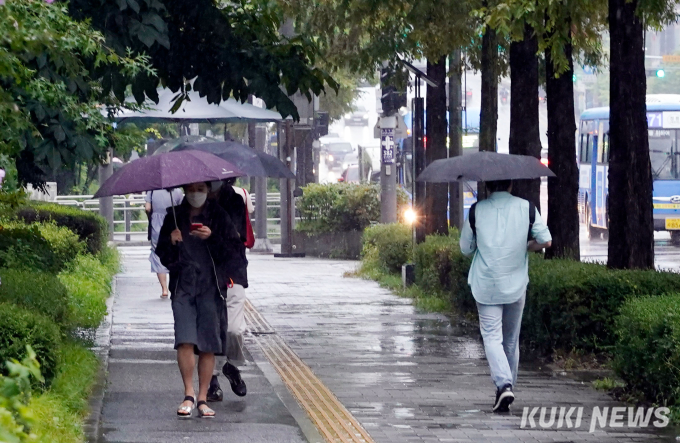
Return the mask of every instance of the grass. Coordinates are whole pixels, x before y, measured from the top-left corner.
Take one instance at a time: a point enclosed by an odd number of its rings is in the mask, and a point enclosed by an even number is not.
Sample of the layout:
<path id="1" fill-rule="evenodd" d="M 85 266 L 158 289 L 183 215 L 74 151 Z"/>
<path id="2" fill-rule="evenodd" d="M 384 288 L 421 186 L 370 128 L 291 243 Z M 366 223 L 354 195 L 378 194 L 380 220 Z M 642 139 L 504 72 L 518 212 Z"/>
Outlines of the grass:
<path id="1" fill-rule="evenodd" d="M 414 284 L 404 289 L 401 275 L 397 274 L 387 273 L 376 264 L 368 260 L 364 260 L 358 269 L 353 273 L 348 273 L 344 275 L 347 277 L 357 277 L 375 281 L 382 287 L 390 290 L 400 297 L 409 298 L 413 300 L 413 304 L 418 308 L 430 312 L 450 313 L 453 309 L 449 298 L 445 294 L 439 293 L 426 292 Z"/>
<path id="2" fill-rule="evenodd" d="M 96 328 L 106 314 L 106 301 L 111 291 L 110 281 L 112 276 L 119 270 L 119 260 L 117 250 L 108 248 L 100 254 L 99 259 L 89 255 L 78 255 L 58 277 L 62 284 L 67 288 L 69 295 L 70 310 L 78 326 L 85 328 Z"/>
<path id="3" fill-rule="evenodd" d="M 618 380 L 612 378 L 606 377 L 605 378 L 593 381 L 593 387 L 598 390 L 605 391 L 611 391 L 616 388 L 624 388 L 624 383 Z"/>
<path id="4" fill-rule="evenodd" d="M 94 353 L 75 342 L 69 342 L 63 346 L 59 371 L 49 391 L 32 398 L 29 404 L 29 408 L 35 419 L 32 430 L 38 437 L 38 441 L 42 443 L 71 443 L 82 442 L 84 438 L 82 424 L 88 410 L 87 399 L 89 395 L 99 367 L 99 362 Z"/>

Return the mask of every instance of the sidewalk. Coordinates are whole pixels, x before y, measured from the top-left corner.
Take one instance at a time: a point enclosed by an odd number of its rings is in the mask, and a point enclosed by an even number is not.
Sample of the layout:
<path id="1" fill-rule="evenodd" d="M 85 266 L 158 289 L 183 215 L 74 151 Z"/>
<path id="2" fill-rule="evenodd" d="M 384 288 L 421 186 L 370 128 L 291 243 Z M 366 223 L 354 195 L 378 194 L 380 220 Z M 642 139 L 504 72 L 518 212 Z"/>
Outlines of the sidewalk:
<path id="1" fill-rule="evenodd" d="M 595 442 L 676 441 L 672 430 L 613 428 L 589 432 L 591 408 L 621 406 L 608 396 L 572 379 L 522 367 L 511 414 L 498 416 L 489 412 L 494 393 L 479 337 L 461 331 L 444 315 L 416 312 L 408 300 L 399 298 L 370 281 L 342 277 L 343 273 L 354 268 L 357 263 L 314 259 L 281 259 L 266 255 L 250 254 L 248 296 L 267 326 L 252 324 L 254 314 L 249 313 L 251 334 L 245 344 L 257 362 L 243 370 L 249 393 L 243 400 L 233 395 L 222 377 L 226 401 L 215 406 L 219 417 L 213 421 L 200 420 L 180 421 L 174 415 L 183 393 L 172 347 L 172 317 L 169 303 L 160 300 L 155 276 L 148 271 L 147 248 L 122 248 L 125 271 L 118 279 L 114 306 L 108 384 L 102 416 L 103 442 L 283 442 L 322 441 L 275 373 L 262 348 L 262 337 L 276 337 L 278 350 L 289 346 L 369 433 L 373 441 L 384 443 L 419 442 L 545 442 L 590 441 Z M 520 429 L 523 407 L 584 406 L 583 425 L 578 429 Z"/>
<path id="2" fill-rule="evenodd" d="M 183 390 L 175 358 L 172 314 L 169 301 L 160 299 L 160 288 L 154 274 L 149 273 L 148 248 L 121 248 L 124 270 L 117 278 L 117 285 L 113 308 L 113 320 L 107 386 L 101 418 L 99 441 L 108 443 L 137 442 L 169 443 L 182 442 L 213 443 L 227 441 L 231 443 L 252 443 L 269 442 L 302 443 L 307 441 L 296 422 L 258 366 L 250 365 L 244 368 L 243 377 L 248 386 L 248 396 L 241 400 L 233 394 L 224 378 L 221 383 L 225 391 L 225 402 L 211 405 L 218 413 L 214 420 L 177 420 L 176 410 L 183 398 Z"/>

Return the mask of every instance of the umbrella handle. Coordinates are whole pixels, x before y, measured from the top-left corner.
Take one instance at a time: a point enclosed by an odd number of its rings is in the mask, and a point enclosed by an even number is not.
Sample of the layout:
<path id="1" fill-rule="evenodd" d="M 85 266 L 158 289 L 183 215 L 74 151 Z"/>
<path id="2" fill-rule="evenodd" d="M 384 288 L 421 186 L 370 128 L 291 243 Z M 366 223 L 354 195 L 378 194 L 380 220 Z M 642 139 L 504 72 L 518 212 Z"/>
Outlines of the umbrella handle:
<path id="1" fill-rule="evenodd" d="M 174 200 L 174 196 L 172 194 L 172 190 L 174 189 L 167 189 L 167 190 L 170 194 L 171 205 L 172 209 L 173 217 L 176 227 L 176 229 L 180 229 L 178 227 L 175 210 Z"/>

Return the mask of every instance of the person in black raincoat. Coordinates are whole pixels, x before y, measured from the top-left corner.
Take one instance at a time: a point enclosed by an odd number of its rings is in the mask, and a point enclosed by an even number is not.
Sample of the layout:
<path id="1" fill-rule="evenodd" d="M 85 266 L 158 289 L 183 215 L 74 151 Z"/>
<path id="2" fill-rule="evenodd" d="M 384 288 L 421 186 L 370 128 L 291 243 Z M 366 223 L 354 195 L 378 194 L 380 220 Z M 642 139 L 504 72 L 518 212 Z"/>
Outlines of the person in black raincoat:
<path id="1" fill-rule="evenodd" d="M 225 355 L 227 351 L 225 301 L 228 287 L 236 283 L 245 283 L 240 275 L 232 271 L 233 267 L 230 263 L 240 254 L 241 239 L 228 214 L 215 202 L 207 199 L 210 184 L 201 182 L 185 186 L 185 198 L 180 206 L 169 209 L 160 233 L 156 251 L 162 263 L 170 272 L 170 286 L 175 333 L 175 347 L 185 390 L 185 398 L 176 414 L 181 418 L 190 418 L 195 405 L 201 418 L 212 418 L 216 413 L 206 405 L 206 397 L 215 362 L 215 355 Z M 198 369 L 199 381 L 199 392 L 196 398 L 192 379 L 196 353 L 199 357 Z"/>
<path id="2" fill-rule="evenodd" d="M 228 213 L 241 239 L 241 243 L 235 248 L 239 251 L 230 259 L 230 271 L 239 277 L 229 288 L 227 292 L 227 330 L 228 352 L 226 356 L 226 361 L 221 367 L 221 371 L 229 381 L 232 391 L 241 398 L 247 394 L 247 387 L 241 376 L 238 366 L 245 365 L 245 358 L 243 350 L 243 329 L 245 325 L 244 311 L 246 298 L 245 290 L 248 286 L 247 277 L 247 260 L 245 243 L 247 235 L 246 217 L 248 196 L 244 194 L 245 190 L 233 187 L 234 179 L 229 179 L 222 182 L 211 182 L 212 192 L 210 196 L 218 202 L 220 207 Z M 223 393 L 217 377 L 220 369 L 215 369 L 207 395 L 208 401 L 222 401 Z"/>

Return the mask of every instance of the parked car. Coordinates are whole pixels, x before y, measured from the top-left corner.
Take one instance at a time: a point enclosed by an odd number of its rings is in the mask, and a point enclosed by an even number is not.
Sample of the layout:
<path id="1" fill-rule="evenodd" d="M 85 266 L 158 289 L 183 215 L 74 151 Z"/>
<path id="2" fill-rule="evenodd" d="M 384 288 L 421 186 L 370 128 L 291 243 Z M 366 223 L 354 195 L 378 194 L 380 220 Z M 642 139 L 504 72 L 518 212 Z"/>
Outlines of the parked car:
<path id="1" fill-rule="evenodd" d="M 321 152 L 325 159 L 327 165 L 329 169 L 337 168 L 341 167 L 346 156 L 355 152 L 350 142 L 338 139 L 327 142 L 321 145 Z"/>
<path id="2" fill-rule="evenodd" d="M 362 107 L 358 107 L 352 112 L 346 115 L 344 119 L 345 121 L 345 126 L 368 126 L 369 122 L 368 121 L 368 111 Z"/>

